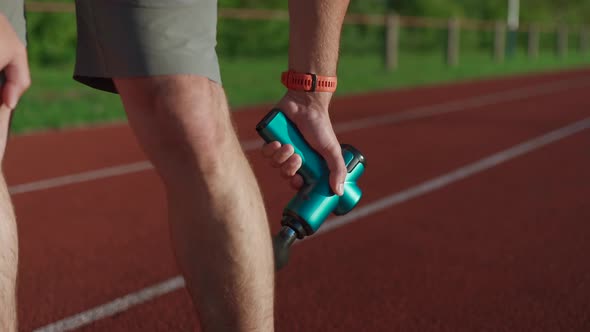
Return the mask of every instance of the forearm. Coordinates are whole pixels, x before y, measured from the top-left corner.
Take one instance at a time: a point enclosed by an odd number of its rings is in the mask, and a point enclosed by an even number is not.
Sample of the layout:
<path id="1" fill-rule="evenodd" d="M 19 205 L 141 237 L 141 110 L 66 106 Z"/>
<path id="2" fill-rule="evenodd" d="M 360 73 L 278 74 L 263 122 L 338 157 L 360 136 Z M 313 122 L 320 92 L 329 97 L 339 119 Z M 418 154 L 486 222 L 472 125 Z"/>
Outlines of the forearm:
<path id="1" fill-rule="evenodd" d="M 289 69 L 302 72 L 310 72 L 325 76 L 336 76 L 341 30 L 344 18 L 350 0 L 289 0 L 290 26 L 289 57 Z"/>

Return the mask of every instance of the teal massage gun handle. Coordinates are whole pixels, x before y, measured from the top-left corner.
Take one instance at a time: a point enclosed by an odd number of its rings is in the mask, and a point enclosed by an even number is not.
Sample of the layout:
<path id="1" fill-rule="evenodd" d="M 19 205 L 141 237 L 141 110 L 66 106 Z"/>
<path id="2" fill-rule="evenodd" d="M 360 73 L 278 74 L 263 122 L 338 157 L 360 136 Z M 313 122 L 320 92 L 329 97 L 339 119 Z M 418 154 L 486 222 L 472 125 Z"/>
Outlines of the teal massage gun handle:
<path id="1" fill-rule="evenodd" d="M 329 170 L 325 161 L 305 140 L 293 122 L 287 118 L 280 109 L 274 108 L 256 125 L 257 133 L 268 143 L 276 140 L 282 144 L 289 144 L 293 146 L 294 150 L 302 159 L 302 165 L 297 173 L 303 177 L 304 185 L 290 201 L 283 211 L 282 225 L 290 227 L 294 231 L 299 239 L 311 235 L 317 231 L 330 213 L 341 215 L 348 213 L 357 205 L 362 196 L 362 192 L 356 182 L 364 171 L 366 164 L 365 159 L 361 153 L 352 146 L 345 144 L 341 145 L 343 156 L 347 169 L 347 174 L 344 186 L 344 194 L 340 197 L 332 191 L 329 184 Z"/>

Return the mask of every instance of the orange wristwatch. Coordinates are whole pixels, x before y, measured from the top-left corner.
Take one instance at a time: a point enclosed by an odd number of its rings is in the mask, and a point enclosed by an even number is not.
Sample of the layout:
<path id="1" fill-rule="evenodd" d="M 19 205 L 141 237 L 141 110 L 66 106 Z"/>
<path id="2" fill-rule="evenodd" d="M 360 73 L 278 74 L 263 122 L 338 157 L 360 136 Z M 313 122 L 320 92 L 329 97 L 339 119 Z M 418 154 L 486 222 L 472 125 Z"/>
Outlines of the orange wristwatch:
<path id="1" fill-rule="evenodd" d="M 336 90 L 337 82 L 337 78 L 330 76 L 321 76 L 310 73 L 301 73 L 290 70 L 282 73 L 281 80 L 282 84 L 289 89 L 294 90 L 310 92 L 333 92 Z"/>

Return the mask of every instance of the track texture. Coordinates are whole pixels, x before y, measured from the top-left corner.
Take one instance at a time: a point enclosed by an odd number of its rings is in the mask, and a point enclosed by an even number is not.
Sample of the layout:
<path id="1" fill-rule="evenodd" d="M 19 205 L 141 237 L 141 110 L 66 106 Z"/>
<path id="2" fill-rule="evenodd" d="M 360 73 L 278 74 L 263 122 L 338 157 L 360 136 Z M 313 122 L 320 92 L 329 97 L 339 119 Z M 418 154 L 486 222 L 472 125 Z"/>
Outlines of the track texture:
<path id="1" fill-rule="evenodd" d="M 277 331 L 590 331 L 590 207 L 590 130 L 584 131 L 432 192 L 391 207 L 330 232 L 312 237 L 295 247 L 292 261 L 277 277 Z M 170 250 L 163 190 L 153 170 L 145 171 L 14 195 L 20 238 L 19 314 L 21 331 L 29 331 L 100 305 L 179 275 Z M 339 98 L 332 105 L 333 123 L 342 123 L 481 96 L 564 81 L 565 87 L 531 97 L 499 102 L 392 123 L 377 122 L 366 128 L 339 132 L 340 142 L 353 144 L 366 155 L 369 165 L 360 183 L 364 191 L 362 206 L 576 121 L 590 117 L 590 70 L 570 71 L 428 87 Z M 12 137 L 4 167 L 9 186 L 145 160 L 128 127 L 121 125 Z M 79 331 L 200 331 L 187 291 L 182 288 L 83 327 Z M 254 149 L 247 152 L 261 185 L 274 232 L 278 229 L 281 210 L 293 193 Z M 257 139 L 254 127 L 271 105 L 234 112 L 234 118 L 242 141 Z"/>

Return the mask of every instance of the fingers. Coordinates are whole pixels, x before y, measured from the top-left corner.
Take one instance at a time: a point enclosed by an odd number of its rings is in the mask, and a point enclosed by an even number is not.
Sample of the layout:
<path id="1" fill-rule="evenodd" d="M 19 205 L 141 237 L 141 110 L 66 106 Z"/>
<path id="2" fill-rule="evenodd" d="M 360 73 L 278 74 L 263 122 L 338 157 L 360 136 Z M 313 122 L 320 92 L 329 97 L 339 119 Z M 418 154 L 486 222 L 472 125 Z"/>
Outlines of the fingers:
<path id="1" fill-rule="evenodd" d="M 302 158 L 297 154 L 295 154 L 292 146 L 287 144 L 283 145 L 276 141 L 264 145 L 262 149 L 262 154 L 271 160 L 271 165 L 276 168 L 280 168 L 281 176 L 287 179 L 291 178 L 290 184 L 293 189 L 298 190 L 303 186 L 304 182 L 302 177 L 295 173 L 302 167 Z M 330 185 L 333 191 L 340 196 L 343 195 L 343 186 L 347 172 L 342 155 L 340 145 L 337 144 L 332 147 L 323 151 L 323 155 L 330 171 Z"/>
<path id="2" fill-rule="evenodd" d="M 300 156 L 295 153 L 293 146 L 288 144 L 282 145 L 277 141 L 272 141 L 274 142 L 264 144 L 261 151 L 263 156 L 269 160 L 272 167 L 280 169 L 280 173 L 283 178 L 290 180 L 291 187 L 297 190 L 302 186 L 304 182 L 302 176 L 295 174 L 302 167 L 302 160 Z"/>
<path id="3" fill-rule="evenodd" d="M 281 175 L 285 178 L 287 179 L 296 175 L 296 173 L 302 165 L 302 160 L 300 156 L 296 154 L 292 154 L 281 166 Z"/>
<path id="4" fill-rule="evenodd" d="M 275 141 L 263 145 L 262 149 L 262 153 L 264 157 L 271 160 L 271 164 L 274 168 L 278 168 L 282 167 L 284 163 L 288 161 L 290 157 L 294 155 L 294 148 L 290 145 L 286 144 L 282 146 L 279 141 Z"/>
<path id="5" fill-rule="evenodd" d="M 14 109 L 23 93 L 28 89 L 31 83 L 29 68 L 28 66 L 26 52 L 23 51 L 18 53 L 14 58 L 4 69 L 6 81 L 2 87 L 2 102 L 7 105 L 10 109 Z"/>
<path id="6" fill-rule="evenodd" d="M 271 158 L 272 162 L 272 166 L 276 168 L 282 167 L 284 163 L 286 163 L 289 158 L 294 154 L 294 149 L 292 145 L 286 144 L 281 146 L 278 150 L 276 150 Z"/>
<path id="7" fill-rule="evenodd" d="M 261 151 L 264 157 L 269 158 L 273 156 L 274 154 L 281 146 L 280 142 L 276 141 L 272 141 L 274 142 L 264 144 Z"/>
<path id="8" fill-rule="evenodd" d="M 290 183 L 291 187 L 295 190 L 299 190 L 304 184 L 304 182 L 303 177 L 297 174 L 291 178 Z"/>

